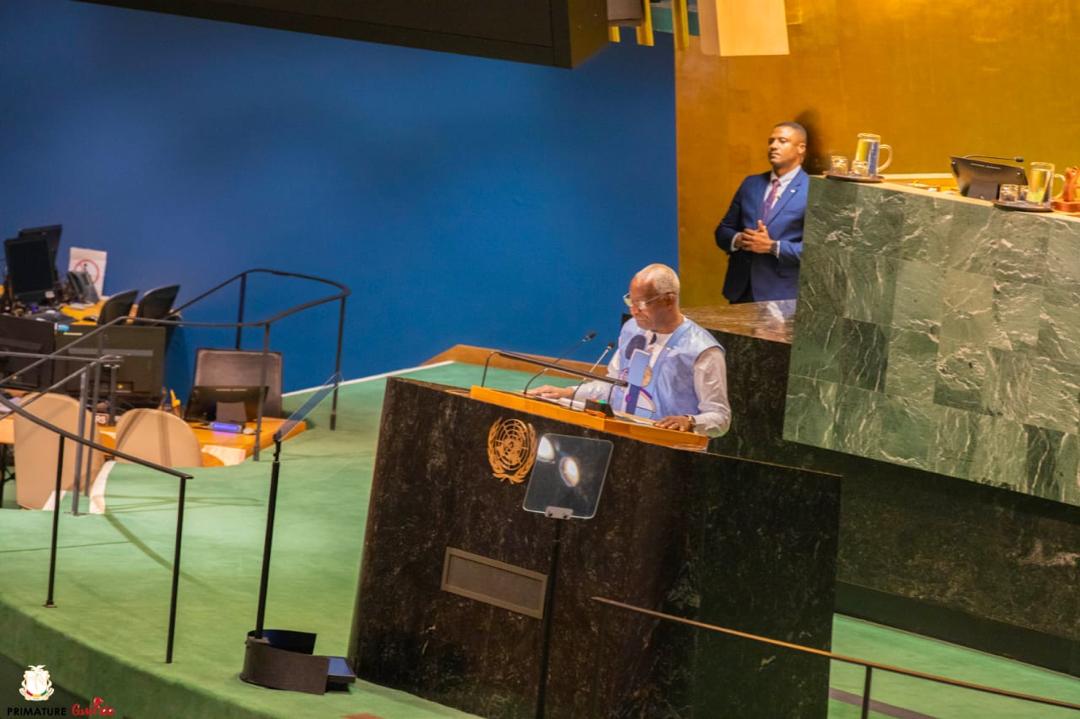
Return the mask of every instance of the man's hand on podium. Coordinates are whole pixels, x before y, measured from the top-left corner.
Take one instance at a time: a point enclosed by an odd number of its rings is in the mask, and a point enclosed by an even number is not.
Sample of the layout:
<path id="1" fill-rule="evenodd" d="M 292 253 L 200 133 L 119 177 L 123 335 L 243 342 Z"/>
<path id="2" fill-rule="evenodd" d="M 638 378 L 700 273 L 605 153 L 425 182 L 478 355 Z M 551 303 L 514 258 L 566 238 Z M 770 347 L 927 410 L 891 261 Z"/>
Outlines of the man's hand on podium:
<path id="1" fill-rule="evenodd" d="M 657 427 L 686 432 L 692 432 L 694 428 L 694 422 L 692 418 L 686 415 L 680 415 L 678 416 L 670 416 L 662 418 L 655 423 Z"/>
<path id="2" fill-rule="evenodd" d="M 559 387 L 548 385 L 543 385 L 529 390 L 527 394 L 547 399 L 552 399 L 569 398 L 574 394 L 575 387 Z"/>

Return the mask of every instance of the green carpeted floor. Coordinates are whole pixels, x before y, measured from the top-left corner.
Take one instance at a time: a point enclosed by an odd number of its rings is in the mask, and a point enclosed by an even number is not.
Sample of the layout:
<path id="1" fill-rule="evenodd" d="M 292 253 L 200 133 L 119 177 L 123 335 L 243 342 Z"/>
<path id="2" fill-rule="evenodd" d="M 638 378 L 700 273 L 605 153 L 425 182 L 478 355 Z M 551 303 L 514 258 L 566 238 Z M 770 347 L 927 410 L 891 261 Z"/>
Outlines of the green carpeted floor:
<path id="1" fill-rule="evenodd" d="M 177 482 L 128 465 L 116 468 L 109 481 L 107 515 L 74 517 L 62 514 L 55 609 L 45 609 L 51 513 L 15 511 L 10 494 L 0 515 L 0 653 L 20 664 L 46 664 L 56 682 L 80 697 L 100 696 L 127 716 L 141 717 L 330 717 L 366 713 L 387 719 L 468 716 L 403 693 L 360 682 L 348 692 L 316 697 L 251 687 L 238 680 L 245 634 L 254 624 L 270 464 L 249 462 L 237 467 L 198 470 L 188 490 L 175 662 L 164 664 L 170 573 L 176 513 Z M 350 384 L 342 389 L 337 433 L 328 431 L 328 405 L 315 411 L 313 429 L 285 444 L 266 626 L 318 632 L 320 653 L 345 654 L 353 609 L 384 379 Z M 1080 702 L 1080 682 L 1068 677 L 843 617 L 836 617 L 834 643 L 835 651 L 974 681 Z M 1057 717 L 1077 714 L 876 674 L 873 699 L 928 715 L 943 717 Z M 413 372 L 409 375 L 463 387 L 479 381 L 480 367 L 452 364 Z M 834 663 L 832 687 L 855 695 L 862 692 L 862 670 Z M 488 384 L 518 389 L 527 375 L 492 370 Z M 857 717 L 859 708 L 834 699 L 829 717 Z"/>

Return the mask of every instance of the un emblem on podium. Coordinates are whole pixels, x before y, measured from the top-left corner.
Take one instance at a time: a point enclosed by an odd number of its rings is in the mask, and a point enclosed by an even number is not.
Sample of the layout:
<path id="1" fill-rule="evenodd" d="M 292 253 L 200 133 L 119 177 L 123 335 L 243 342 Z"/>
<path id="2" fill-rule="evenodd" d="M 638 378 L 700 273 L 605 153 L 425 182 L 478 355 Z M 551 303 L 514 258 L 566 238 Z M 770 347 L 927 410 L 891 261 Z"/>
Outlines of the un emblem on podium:
<path id="1" fill-rule="evenodd" d="M 492 424 L 488 434 L 487 450 L 489 462 L 494 476 L 499 479 L 504 479 L 513 484 L 522 483 L 528 475 L 535 460 L 536 436 L 535 429 L 529 424 L 517 419 L 499 419 Z"/>

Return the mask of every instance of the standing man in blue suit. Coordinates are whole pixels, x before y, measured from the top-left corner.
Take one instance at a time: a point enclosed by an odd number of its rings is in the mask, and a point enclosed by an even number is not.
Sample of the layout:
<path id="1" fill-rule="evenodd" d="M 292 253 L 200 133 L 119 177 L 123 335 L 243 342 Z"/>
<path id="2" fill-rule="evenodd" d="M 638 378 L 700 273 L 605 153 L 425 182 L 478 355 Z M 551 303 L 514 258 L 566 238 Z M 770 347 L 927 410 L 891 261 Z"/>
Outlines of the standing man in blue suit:
<path id="1" fill-rule="evenodd" d="M 742 182 L 726 214 L 714 233 L 717 245 L 730 255 L 723 291 L 724 296 L 732 303 L 788 299 L 796 298 L 802 247 L 804 217 L 807 203 L 808 177 L 801 167 L 806 155 L 807 133 L 803 126 L 794 122 L 783 122 L 774 127 L 768 140 L 770 172 L 749 176 Z"/>

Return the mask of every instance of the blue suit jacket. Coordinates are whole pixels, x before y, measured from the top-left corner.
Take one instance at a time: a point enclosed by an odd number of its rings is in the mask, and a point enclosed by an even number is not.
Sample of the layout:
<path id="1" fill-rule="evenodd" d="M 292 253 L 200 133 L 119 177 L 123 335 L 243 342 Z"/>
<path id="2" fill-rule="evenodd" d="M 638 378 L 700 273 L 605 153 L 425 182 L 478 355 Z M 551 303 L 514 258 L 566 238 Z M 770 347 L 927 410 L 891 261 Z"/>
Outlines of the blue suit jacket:
<path id="1" fill-rule="evenodd" d="M 748 228 L 756 228 L 769 184 L 770 173 L 749 176 L 742 182 L 726 214 L 714 233 L 717 245 L 729 254 L 729 263 L 723 289 L 724 296 L 730 301 L 735 301 L 742 297 L 749 283 L 753 301 L 795 299 L 798 288 L 798 273 L 801 260 L 803 227 L 809 181 L 806 171 L 802 169 L 777 201 L 766 224 L 771 238 L 779 242 L 779 255 L 753 253 L 743 250 L 732 252 L 732 241 L 736 233 Z"/>

